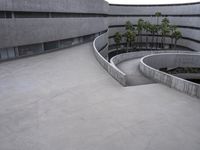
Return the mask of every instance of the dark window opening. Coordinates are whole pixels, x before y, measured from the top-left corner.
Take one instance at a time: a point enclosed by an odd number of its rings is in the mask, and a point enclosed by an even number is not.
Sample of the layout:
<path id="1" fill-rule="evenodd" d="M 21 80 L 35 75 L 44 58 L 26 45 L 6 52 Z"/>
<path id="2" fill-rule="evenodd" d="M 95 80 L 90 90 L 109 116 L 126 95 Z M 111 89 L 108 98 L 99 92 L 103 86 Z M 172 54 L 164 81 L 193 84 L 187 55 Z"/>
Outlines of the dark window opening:
<path id="1" fill-rule="evenodd" d="M 49 18 L 49 13 L 47 12 L 14 12 L 14 17 L 17 18 Z"/>
<path id="2" fill-rule="evenodd" d="M 33 44 L 33 45 L 19 46 L 18 48 L 19 56 L 23 56 L 28 55 L 38 54 L 42 52 L 43 50 L 43 48 L 42 44 Z"/>
<path id="3" fill-rule="evenodd" d="M 58 45 L 59 41 L 54 41 L 52 42 L 48 42 L 44 43 L 44 49 L 45 51 L 57 49 L 59 44 Z"/>

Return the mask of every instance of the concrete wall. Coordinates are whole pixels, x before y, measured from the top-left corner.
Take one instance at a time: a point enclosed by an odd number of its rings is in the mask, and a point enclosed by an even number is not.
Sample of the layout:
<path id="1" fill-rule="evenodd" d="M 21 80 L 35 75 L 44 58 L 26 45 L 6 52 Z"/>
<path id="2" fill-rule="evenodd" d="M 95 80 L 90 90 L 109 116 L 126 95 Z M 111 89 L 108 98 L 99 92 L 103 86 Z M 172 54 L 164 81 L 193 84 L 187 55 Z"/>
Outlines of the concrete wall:
<path id="1" fill-rule="evenodd" d="M 171 50 L 164 50 L 162 51 L 144 51 L 134 52 L 124 53 L 117 55 L 112 58 L 111 58 L 110 62 L 115 66 L 116 66 L 120 63 L 127 60 L 134 59 L 142 58 L 142 57 L 153 54 L 169 53 L 190 53 L 189 51 L 185 51 Z"/>
<path id="2" fill-rule="evenodd" d="M 131 6 L 115 5 L 110 5 L 103 0 L 1 0 L 0 5 L 0 60 L 4 60 L 16 58 L 23 56 L 43 53 L 50 49 L 51 45 L 53 50 L 70 46 L 90 40 L 98 34 L 108 29 L 108 26 L 117 25 L 123 25 L 127 20 L 131 20 L 134 25 L 140 17 L 146 20 L 156 21 L 156 17 L 150 17 L 157 11 L 161 11 L 164 15 L 168 15 L 170 20 L 173 24 L 178 25 L 183 33 L 184 39 L 180 40 L 178 44 L 199 51 L 199 44 L 200 34 L 200 21 L 199 17 L 200 7 L 200 3 L 186 5 L 154 6 L 141 6 L 135 5 Z M 113 27 L 109 29 L 110 33 L 111 37 L 117 29 L 122 29 Z M 101 52 L 104 58 L 107 58 L 107 50 L 103 49 Z M 112 38 L 110 39 L 108 44 L 113 44 Z"/>
<path id="3" fill-rule="evenodd" d="M 110 5 L 109 14 L 117 15 L 119 14 L 123 15 L 124 14 L 134 15 L 133 14 L 137 15 L 140 14 L 152 15 L 156 12 L 155 11 L 161 12 L 164 14 L 172 15 L 173 14 L 181 14 L 179 15 L 186 14 L 199 14 L 200 10 L 200 4 L 198 1 L 197 3 L 183 4 L 178 4 L 160 5 L 122 5 L 112 4 Z M 120 8 L 120 12 L 119 10 Z"/>
<path id="4" fill-rule="evenodd" d="M 16 58 L 21 57 L 21 53 L 19 49 L 24 46 L 23 50 L 28 52 L 23 52 L 23 56 L 27 55 L 38 54 L 45 52 L 45 43 L 49 43 L 48 47 L 52 47 L 53 50 L 63 48 L 84 42 L 86 38 L 90 40 L 103 31 L 107 30 L 108 24 L 107 20 L 103 15 L 108 13 L 108 3 L 103 0 L 47 0 L 0 0 L 0 55 L 0 60 L 4 60 Z M 65 42 L 65 47 L 62 46 L 58 43 L 62 43 L 62 40 L 69 41 L 67 46 L 67 42 Z M 1 16 L 4 13 L 9 14 L 8 16 L 2 17 Z M 17 17 L 20 12 L 21 17 Z"/>
<path id="5" fill-rule="evenodd" d="M 19 19 L 0 19 L 0 44 L 1 48 L 18 46 L 45 42 L 71 38 L 87 35 L 97 33 L 107 29 L 107 23 L 106 19 L 102 18 L 103 19 L 95 18 L 29 18 L 23 19 L 25 18 Z"/>
<path id="6" fill-rule="evenodd" d="M 123 32 L 123 27 L 121 28 L 115 26 L 120 25 L 124 25 L 126 21 L 130 21 L 134 24 L 136 24 L 138 19 L 141 18 L 147 21 L 149 21 L 153 23 L 156 23 L 156 17 L 154 16 L 155 12 L 161 12 L 164 16 L 161 17 L 160 16 L 160 21 L 161 21 L 163 17 L 168 15 L 168 18 L 172 24 L 177 25 L 179 29 L 183 34 L 184 38 L 180 40 L 178 44 L 182 46 L 184 46 L 197 51 L 200 51 L 200 33 L 200 18 L 199 20 L 200 14 L 200 3 L 198 2 L 196 3 L 187 4 L 171 5 L 148 5 L 144 6 L 140 5 L 110 5 L 109 10 L 109 26 L 110 24 L 109 36 L 113 36 L 116 31 L 118 30 Z M 112 40 L 111 39 L 110 44 L 112 44 Z"/>
<path id="7" fill-rule="evenodd" d="M 141 59 L 139 67 L 141 72 L 146 76 L 156 81 L 164 84 L 172 88 L 174 88 L 180 91 L 190 95 L 193 96 L 200 98 L 200 85 L 183 79 L 169 74 L 163 72 L 158 70 L 159 68 L 172 67 L 172 68 L 177 67 L 199 67 L 200 65 L 200 54 L 156 54 L 158 55 L 153 55 L 147 56 L 142 59 Z"/>
<path id="8" fill-rule="evenodd" d="M 86 13 L 96 13 L 107 14 L 109 5 L 103 0 L 1 0 L 0 3 L 0 10 L 5 11 L 22 11 L 41 12 L 70 12 L 81 13 L 79 12 Z"/>
<path id="9" fill-rule="evenodd" d="M 115 79 L 122 85 L 124 86 L 128 85 L 126 83 L 126 75 L 122 72 L 115 66 L 111 64 L 100 54 L 99 50 L 101 50 L 104 46 L 105 48 L 103 49 L 107 50 L 108 48 L 108 46 L 105 47 L 105 46 L 108 42 L 108 32 L 105 33 L 96 38 L 93 43 L 94 53 L 95 56 L 97 60 L 104 69 Z"/>

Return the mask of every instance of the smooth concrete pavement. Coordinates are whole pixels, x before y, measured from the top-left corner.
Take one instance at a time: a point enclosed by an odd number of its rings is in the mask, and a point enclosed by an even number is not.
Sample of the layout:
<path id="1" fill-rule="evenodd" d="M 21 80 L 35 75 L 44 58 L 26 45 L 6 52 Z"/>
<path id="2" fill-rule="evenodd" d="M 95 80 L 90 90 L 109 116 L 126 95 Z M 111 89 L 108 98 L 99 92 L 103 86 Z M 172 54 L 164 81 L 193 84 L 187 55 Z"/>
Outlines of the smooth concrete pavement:
<path id="1" fill-rule="evenodd" d="M 136 59 L 130 59 L 122 62 L 117 65 L 118 68 L 127 75 L 127 85 L 130 86 L 142 85 L 156 83 L 152 80 L 147 78 L 140 72 L 139 67 L 140 58 Z"/>
<path id="2" fill-rule="evenodd" d="M 0 150 L 200 150 L 200 100 L 169 88 L 161 84 L 152 84 L 129 87 L 123 87 L 108 74 L 98 63 L 93 55 L 92 44 L 90 43 L 60 51 L 13 61 L 2 63 L 0 65 Z"/>

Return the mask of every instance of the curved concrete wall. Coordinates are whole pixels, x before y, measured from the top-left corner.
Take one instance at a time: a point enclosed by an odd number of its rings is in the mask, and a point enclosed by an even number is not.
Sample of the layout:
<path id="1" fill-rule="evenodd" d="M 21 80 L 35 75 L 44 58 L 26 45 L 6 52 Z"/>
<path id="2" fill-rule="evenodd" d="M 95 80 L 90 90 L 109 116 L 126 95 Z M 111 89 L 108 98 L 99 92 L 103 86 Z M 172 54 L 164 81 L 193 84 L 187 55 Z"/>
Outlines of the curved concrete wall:
<path id="1" fill-rule="evenodd" d="M 111 58 L 110 62 L 115 66 L 116 66 L 120 63 L 127 60 L 141 58 L 145 56 L 154 54 L 169 53 L 189 53 L 189 51 L 185 51 L 171 50 L 165 50 L 161 51 L 144 51 L 134 52 L 124 53 L 117 55 L 112 58 Z"/>
<path id="2" fill-rule="evenodd" d="M 22 11 L 41 12 L 70 12 L 81 13 L 79 12 L 86 13 L 96 13 L 107 14 L 108 10 L 108 4 L 102 0 L 1 0 L 0 3 L 0 10 L 5 11 Z"/>
<path id="3" fill-rule="evenodd" d="M 109 28 L 109 36 L 111 36 L 118 30 L 124 30 L 115 25 L 123 25 L 127 20 L 131 20 L 134 25 L 139 18 L 156 21 L 156 17 L 151 17 L 157 10 L 168 16 L 171 22 L 177 25 L 183 33 L 184 38 L 178 42 L 178 44 L 200 52 L 199 46 L 200 32 L 200 3 L 173 5 L 145 6 L 133 5 L 129 6 L 119 5 L 110 5 L 103 0 L 35 0 L 1 0 L 0 5 L 0 60 L 5 60 L 29 55 L 38 54 L 49 51 L 67 47 L 89 41 Z M 100 52 L 106 59 L 107 57 L 108 50 L 104 49 Z M 113 44 L 112 38 L 109 39 L 109 44 Z"/>
<path id="4" fill-rule="evenodd" d="M 141 18 L 145 20 L 149 21 L 153 23 L 157 23 L 156 22 L 155 12 L 161 12 L 164 16 L 160 17 L 160 21 L 161 21 L 163 17 L 167 16 L 171 23 L 178 26 L 179 30 L 183 33 L 183 37 L 184 38 L 179 41 L 178 40 L 178 45 L 180 45 L 196 51 L 200 51 L 200 33 L 200 18 L 199 20 L 200 14 L 200 3 L 198 2 L 196 3 L 185 4 L 159 5 L 120 5 L 110 4 L 109 11 L 109 24 L 110 28 L 109 32 L 109 36 L 113 36 L 116 31 L 118 30 L 123 32 L 124 28 L 122 27 L 125 23 L 125 22 L 129 20 L 134 24 L 136 24 L 138 19 Z M 112 46 L 113 42 L 112 37 L 109 42 Z"/>
<path id="5" fill-rule="evenodd" d="M 136 15 L 140 14 L 147 15 L 153 15 L 155 12 L 155 10 L 164 14 L 171 15 L 177 14 L 181 15 L 186 14 L 199 14 L 200 8 L 200 3 L 198 2 L 194 3 L 172 4 L 154 5 L 126 5 L 114 4 L 110 4 L 110 7 L 109 14 L 117 15 L 119 14 L 123 15 L 123 14 L 127 15 L 127 14 L 131 15 L 135 14 Z M 120 10 L 119 12 L 119 8 L 120 6 Z"/>
<path id="6" fill-rule="evenodd" d="M 100 52 L 103 49 L 107 50 L 108 48 L 108 44 L 107 46 L 108 40 L 108 32 L 105 33 L 96 38 L 93 43 L 94 53 L 95 56 L 98 61 L 105 70 L 115 79 L 121 84 L 124 86 L 128 85 L 126 83 L 126 75 L 122 72 L 114 65 L 113 65 L 106 60 L 102 55 Z"/>
<path id="7" fill-rule="evenodd" d="M 200 84 L 197 84 L 183 79 L 166 73 L 159 71 L 159 68 L 163 68 L 168 67 L 172 68 L 179 67 L 199 67 L 200 65 L 200 55 L 198 54 L 183 54 L 185 53 L 179 54 L 172 54 L 168 53 L 170 54 L 160 54 L 147 56 L 142 59 L 141 59 L 139 67 L 140 71 L 146 76 L 156 81 L 164 84 L 172 88 L 174 88 L 180 91 L 190 95 L 193 96 L 200 98 Z"/>
<path id="8" fill-rule="evenodd" d="M 8 19 L 3 21 L 0 25 L 1 30 L 0 31 L 0 37 L 4 37 L 0 39 L 0 43 L 1 48 L 11 47 L 32 44 L 45 42 L 66 39 L 73 38 L 96 33 L 100 32 L 107 29 L 107 24 L 105 19 L 93 18 L 39 18 L 28 18 L 24 19 L 19 18 L 21 19 L 16 19 L 12 20 Z"/>
<path id="9" fill-rule="evenodd" d="M 92 39 L 103 31 L 107 30 L 108 25 L 107 20 L 104 16 L 108 13 L 108 3 L 101 0 L 55 0 L 14 0 L 0 0 L 0 5 L 0 60 L 4 60 L 23 56 L 27 55 L 38 54 L 48 51 L 66 47 L 92 40 Z"/>

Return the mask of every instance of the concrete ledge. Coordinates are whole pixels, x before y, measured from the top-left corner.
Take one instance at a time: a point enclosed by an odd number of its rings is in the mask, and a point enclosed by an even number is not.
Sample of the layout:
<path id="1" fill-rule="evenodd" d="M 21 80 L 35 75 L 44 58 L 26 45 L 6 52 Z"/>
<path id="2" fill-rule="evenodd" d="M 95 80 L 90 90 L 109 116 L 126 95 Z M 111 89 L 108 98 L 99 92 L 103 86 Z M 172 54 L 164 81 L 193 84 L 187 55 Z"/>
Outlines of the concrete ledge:
<path id="1" fill-rule="evenodd" d="M 161 51 L 145 51 L 133 52 L 120 54 L 116 56 L 113 57 L 113 59 L 112 57 L 110 61 L 113 66 L 115 66 L 120 63 L 127 60 L 131 59 L 135 59 L 144 57 L 144 56 L 153 54 L 168 53 L 188 53 L 192 51 L 188 51 L 172 50 L 163 50 Z"/>
<path id="2" fill-rule="evenodd" d="M 169 74 L 163 72 L 158 70 L 159 68 L 168 67 L 195 67 L 200 66 L 200 54 L 198 53 L 193 54 L 183 53 L 179 53 L 173 54 L 174 53 L 170 53 L 166 54 L 156 54 L 147 56 L 141 59 L 139 66 L 140 71 L 146 76 L 156 81 L 164 84 L 170 87 L 175 89 L 192 96 L 200 98 L 200 84 L 197 84 L 183 79 Z"/>
<path id="3" fill-rule="evenodd" d="M 108 32 L 105 33 L 96 38 L 93 43 L 94 53 L 95 56 L 97 60 L 106 71 L 115 79 L 122 85 L 124 86 L 128 85 L 126 83 L 126 74 L 125 74 L 122 72 L 116 67 L 111 64 L 100 54 L 99 50 L 103 47 L 108 43 Z M 104 49 L 103 51 L 108 51 L 105 49 L 108 49 L 108 44 Z"/>

